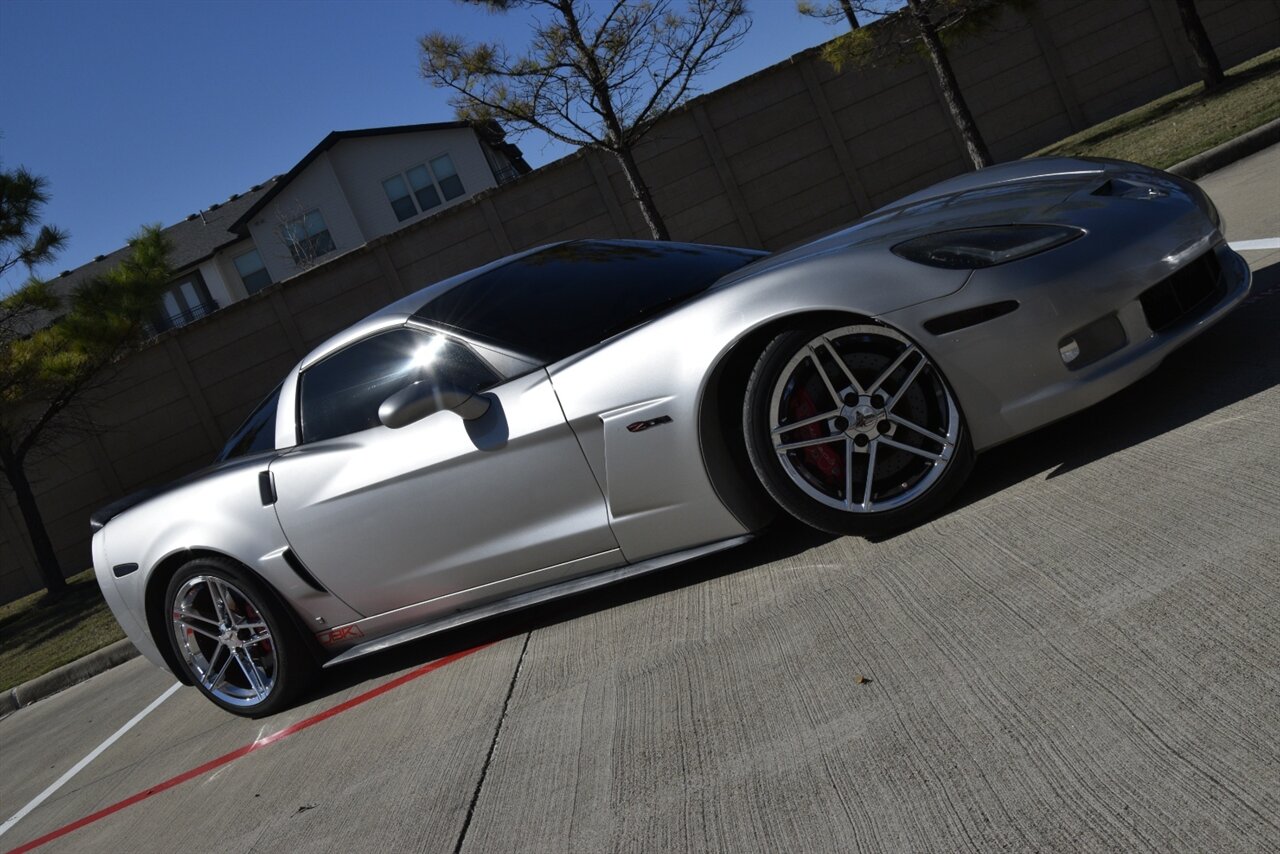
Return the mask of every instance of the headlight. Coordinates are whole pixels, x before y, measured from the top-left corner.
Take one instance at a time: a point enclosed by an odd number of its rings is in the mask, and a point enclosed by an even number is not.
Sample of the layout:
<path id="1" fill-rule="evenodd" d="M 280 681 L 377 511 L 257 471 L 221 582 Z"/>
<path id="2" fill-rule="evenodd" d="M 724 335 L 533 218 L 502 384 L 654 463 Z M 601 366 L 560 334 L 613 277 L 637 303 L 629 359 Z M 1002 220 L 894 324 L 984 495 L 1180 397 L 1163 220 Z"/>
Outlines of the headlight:
<path id="1" fill-rule="evenodd" d="M 1068 226 L 1031 224 L 983 227 L 944 231 L 915 238 L 893 246 L 891 251 L 905 259 L 930 266 L 952 269 L 974 269 L 988 267 L 1027 257 L 1064 244 L 1084 235 L 1084 230 Z"/>

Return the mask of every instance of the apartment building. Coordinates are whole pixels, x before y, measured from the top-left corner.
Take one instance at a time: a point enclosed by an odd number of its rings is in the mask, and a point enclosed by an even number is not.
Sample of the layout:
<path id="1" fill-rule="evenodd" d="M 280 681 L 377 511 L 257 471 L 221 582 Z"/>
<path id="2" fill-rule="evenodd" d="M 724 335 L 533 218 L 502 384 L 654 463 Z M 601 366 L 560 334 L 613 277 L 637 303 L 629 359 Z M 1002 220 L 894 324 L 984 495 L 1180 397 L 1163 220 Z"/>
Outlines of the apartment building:
<path id="1" fill-rule="evenodd" d="M 174 247 L 169 258 L 176 275 L 151 320 L 156 333 L 182 326 L 325 261 L 531 171 L 517 146 L 506 141 L 501 129 L 494 123 L 446 122 L 331 132 L 287 172 L 214 204 L 164 229 Z M 59 276 L 54 285 L 63 292 L 117 264 L 128 252 L 123 248 Z"/>

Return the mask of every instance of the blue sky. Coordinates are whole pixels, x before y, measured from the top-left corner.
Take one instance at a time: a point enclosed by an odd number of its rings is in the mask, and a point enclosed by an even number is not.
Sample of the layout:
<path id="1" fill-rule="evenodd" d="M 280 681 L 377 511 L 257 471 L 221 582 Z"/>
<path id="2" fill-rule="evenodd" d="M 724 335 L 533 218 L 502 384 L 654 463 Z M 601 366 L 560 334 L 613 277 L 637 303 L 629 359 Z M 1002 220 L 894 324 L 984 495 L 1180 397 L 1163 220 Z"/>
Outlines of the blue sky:
<path id="1" fill-rule="evenodd" d="M 496 15 L 447 0 L 366 0 L 359 2 L 284 0 L 201 2 L 107 0 L 0 0 L 0 165 L 7 169 L 22 165 L 50 180 L 52 197 L 44 219 L 71 232 L 71 241 L 56 261 L 36 272 L 49 277 L 117 248 L 143 223 L 171 223 L 289 168 L 331 130 L 453 119 L 444 94 L 421 81 L 417 69 L 417 37 L 433 29 L 517 47 L 527 42 L 528 14 Z M 749 0 L 754 25 L 746 41 L 704 80 L 703 89 L 714 89 L 836 35 L 836 30 L 796 14 L 794 0 Z M 529 135 L 519 142 L 532 166 L 540 166 L 568 152 Z M 13 270 L 0 287 L 6 293 L 25 276 Z"/>

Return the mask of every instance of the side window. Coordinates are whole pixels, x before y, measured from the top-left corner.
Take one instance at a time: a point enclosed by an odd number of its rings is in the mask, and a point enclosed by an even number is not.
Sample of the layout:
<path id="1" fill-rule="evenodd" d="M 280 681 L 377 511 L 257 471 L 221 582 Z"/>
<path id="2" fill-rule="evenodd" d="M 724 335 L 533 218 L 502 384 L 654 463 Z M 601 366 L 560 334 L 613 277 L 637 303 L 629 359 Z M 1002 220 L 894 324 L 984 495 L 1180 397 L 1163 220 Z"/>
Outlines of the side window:
<path id="1" fill-rule="evenodd" d="M 447 201 L 464 194 L 464 188 L 451 159 L 447 154 L 430 161 L 430 167 Z"/>
<path id="2" fill-rule="evenodd" d="M 281 235 L 296 265 L 310 264 L 322 255 L 335 251 L 336 247 L 321 212 L 317 208 L 283 225 L 280 230 Z"/>
<path id="3" fill-rule="evenodd" d="M 215 460 L 219 462 L 238 457 L 274 449 L 277 407 L 281 389 L 279 384 L 258 406 L 232 435 Z"/>
<path id="4" fill-rule="evenodd" d="M 398 221 L 404 221 L 439 206 L 442 202 L 452 200 L 464 194 L 464 187 L 450 156 L 446 154 L 414 167 L 383 181 L 384 190 Z"/>
<path id="5" fill-rule="evenodd" d="M 477 391 L 497 383 L 498 376 L 463 344 L 445 337 L 406 328 L 381 333 L 346 348 L 303 372 L 299 385 L 302 442 L 315 442 L 379 426 L 377 410 L 387 397 L 413 383 L 420 381 L 442 381 Z"/>
<path id="6" fill-rule="evenodd" d="M 234 258 L 234 265 L 248 293 L 254 294 L 273 282 L 270 275 L 266 268 L 257 249 L 253 249 Z"/>

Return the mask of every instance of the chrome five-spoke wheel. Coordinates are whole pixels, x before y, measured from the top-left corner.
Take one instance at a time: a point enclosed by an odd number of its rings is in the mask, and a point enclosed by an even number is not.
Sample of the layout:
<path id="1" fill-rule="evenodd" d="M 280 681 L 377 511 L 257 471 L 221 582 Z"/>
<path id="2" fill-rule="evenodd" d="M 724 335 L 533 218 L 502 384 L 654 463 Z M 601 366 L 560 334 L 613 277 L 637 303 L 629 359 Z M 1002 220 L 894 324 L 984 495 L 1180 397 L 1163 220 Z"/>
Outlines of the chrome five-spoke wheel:
<path id="1" fill-rule="evenodd" d="M 284 706 L 305 682 L 312 665 L 282 607 L 263 585 L 233 561 L 212 557 L 196 559 L 179 570 L 168 585 L 167 605 L 173 648 L 187 676 L 202 692 L 220 706 L 240 714 L 255 716 L 268 714 Z"/>
<path id="2" fill-rule="evenodd" d="M 229 704 L 241 706 L 255 705 L 264 701 L 274 687 L 277 659 L 271 633 L 258 608 L 244 592 L 228 581 L 210 575 L 197 575 L 185 581 L 179 589 L 173 605 L 172 622 L 178 650 L 202 686 L 210 693 Z"/>
<path id="3" fill-rule="evenodd" d="M 781 335 L 764 351 L 749 386 L 744 419 L 748 449 L 761 480 L 785 509 L 818 528 L 843 533 L 879 534 L 917 522 L 953 492 L 968 470 L 972 457 L 959 408 L 941 373 L 920 348 L 893 328 L 871 324 L 855 324 L 831 328 L 806 328 Z"/>

